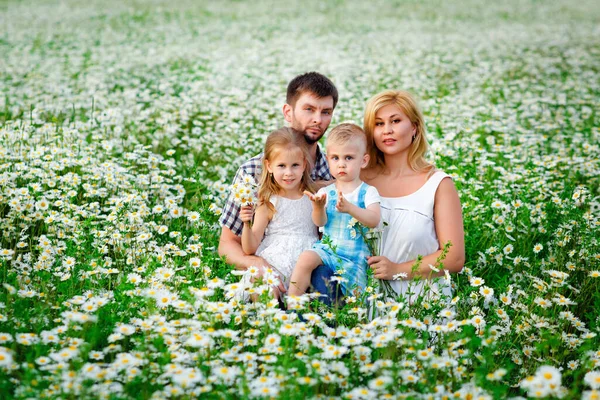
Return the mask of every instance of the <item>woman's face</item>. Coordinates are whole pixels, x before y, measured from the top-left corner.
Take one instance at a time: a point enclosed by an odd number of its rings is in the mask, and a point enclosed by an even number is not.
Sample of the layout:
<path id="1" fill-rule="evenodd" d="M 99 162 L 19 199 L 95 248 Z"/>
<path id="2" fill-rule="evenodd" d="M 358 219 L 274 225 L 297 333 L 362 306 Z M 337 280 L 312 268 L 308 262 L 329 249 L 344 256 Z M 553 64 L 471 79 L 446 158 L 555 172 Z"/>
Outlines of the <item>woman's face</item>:
<path id="1" fill-rule="evenodd" d="M 386 155 L 391 155 L 399 153 L 408 149 L 412 142 L 412 136 L 416 133 L 416 129 L 409 119 L 398 106 L 391 104 L 383 107 L 376 112 L 374 132 L 374 140 L 376 147 Z"/>

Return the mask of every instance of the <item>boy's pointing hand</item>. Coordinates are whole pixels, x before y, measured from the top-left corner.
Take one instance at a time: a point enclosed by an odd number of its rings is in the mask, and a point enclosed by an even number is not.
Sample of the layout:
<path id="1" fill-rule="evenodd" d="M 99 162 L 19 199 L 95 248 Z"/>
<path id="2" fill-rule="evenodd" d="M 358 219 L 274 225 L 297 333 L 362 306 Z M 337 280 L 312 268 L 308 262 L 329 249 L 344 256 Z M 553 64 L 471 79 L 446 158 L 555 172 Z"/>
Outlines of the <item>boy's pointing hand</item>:
<path id="1" fill-rule="evenodd" d="M 350 209 L 351 209 L 352 203 L 351 203 L 345 199 L 342 192 L 338 190 L 338 200 L 336 206 L 336 210 L 339 212 L 345 213 L 349 213 Z"/>

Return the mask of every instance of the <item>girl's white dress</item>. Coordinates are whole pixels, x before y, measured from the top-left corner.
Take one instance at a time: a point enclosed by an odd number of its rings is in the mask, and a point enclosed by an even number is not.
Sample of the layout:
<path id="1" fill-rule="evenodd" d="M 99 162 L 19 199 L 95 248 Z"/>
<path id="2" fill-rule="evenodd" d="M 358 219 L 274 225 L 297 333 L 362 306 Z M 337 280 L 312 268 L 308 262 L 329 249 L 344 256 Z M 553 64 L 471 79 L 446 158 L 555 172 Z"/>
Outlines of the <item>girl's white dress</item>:
<path id="1" fill-rule="evenodd" d="M 381 197 L 382 220 L 388 224 L 384 229 L 382 237 L 382 247 L 381 254 L 393 262 L 398 263 L 416 260 L 418 255 L 426 256 L 439 250 L 440 246 L 436 233 L 433 213 L 435 196 L 438 186 L 448 175 L 441 171 L 436 171 L 420 189 L 410 195 L 392 198 L 386 197 Z M 396 292 L 405 296 L 411 304 L 419 297 L 423 295 L 427 298 L 431 298 L 431 295 L 440 294 L 452 297 L 451 287 L 442 277 L 434 282 L 426 280 L 419 281 L 403 280 L 391 281 L 391 286 Z"/>
<path id="2" fill-rule="evenodd" d="M 255 254 L 263 258 L 280 273 L 282 280 L 287 290 L 292 272 L 299 257 L 302 252 L 311 248 L 318 239 L 318 230 L 312 221 L 312 205 L 310 199 L 305 195 L 299 199 L 295 200 L 273 195 L 270 200 L 276 210 L 272 219 L 267 226 L 263 239 L 256 251 Z"/>

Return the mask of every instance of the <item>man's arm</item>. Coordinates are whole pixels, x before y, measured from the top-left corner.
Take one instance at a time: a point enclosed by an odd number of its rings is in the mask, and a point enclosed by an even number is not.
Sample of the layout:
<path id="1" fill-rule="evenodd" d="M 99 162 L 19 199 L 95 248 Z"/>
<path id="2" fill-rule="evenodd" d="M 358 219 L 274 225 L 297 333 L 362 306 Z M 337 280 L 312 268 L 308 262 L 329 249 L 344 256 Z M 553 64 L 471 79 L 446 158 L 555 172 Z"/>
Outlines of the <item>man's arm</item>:
<path id="1" fill-rule="evenodd" d="M 235 235 L 227 226 L 222 226 L 221 234 L 219 242 L 218 252 L 220 256 L 225 256 L 227 264 L 233 264 L 237 270 L 244 270 L 251 266 L 271 266 L 263 258 L 252 255 L 246 255 L 243 251 L 241 244 L 241 237 Z"/>

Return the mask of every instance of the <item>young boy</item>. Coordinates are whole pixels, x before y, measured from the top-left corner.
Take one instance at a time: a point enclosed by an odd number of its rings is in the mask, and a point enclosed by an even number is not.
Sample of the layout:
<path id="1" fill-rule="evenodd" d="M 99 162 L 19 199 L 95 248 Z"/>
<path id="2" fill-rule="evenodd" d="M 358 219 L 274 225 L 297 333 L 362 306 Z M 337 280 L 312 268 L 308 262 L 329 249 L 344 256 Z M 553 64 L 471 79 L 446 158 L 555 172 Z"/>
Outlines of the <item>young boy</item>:
<path id="1" fill-rule="evenodd" d="M 380 198 L 376 189 L 360 181 L 360 172 L 368 163 L 366 135 L 358 125 L 345 123 L 333 128 L 326 141 L 326 153 L 330 172 L 336 179 L 335 183 L 320 189 L 315 195 L 305 192 L 313 203 L 312 219 L 316 226 L 323 227 L 323 240 L 315 244 L 312 249 L 304 252 L 300 255 L 290 279 L 289 296 L 298 296 L 305 293 L 310 283 L 312 271 L 321 264 L 340 274 L 342 278 L 341 287 L 344 295 L 349 295 L 354 288 L 364 289 L 367 281 L 367 256 L 371 255 L 363 237 L 352 227 L 353 219 L 370 228 L 376 227 L 380 221 Z"/>

